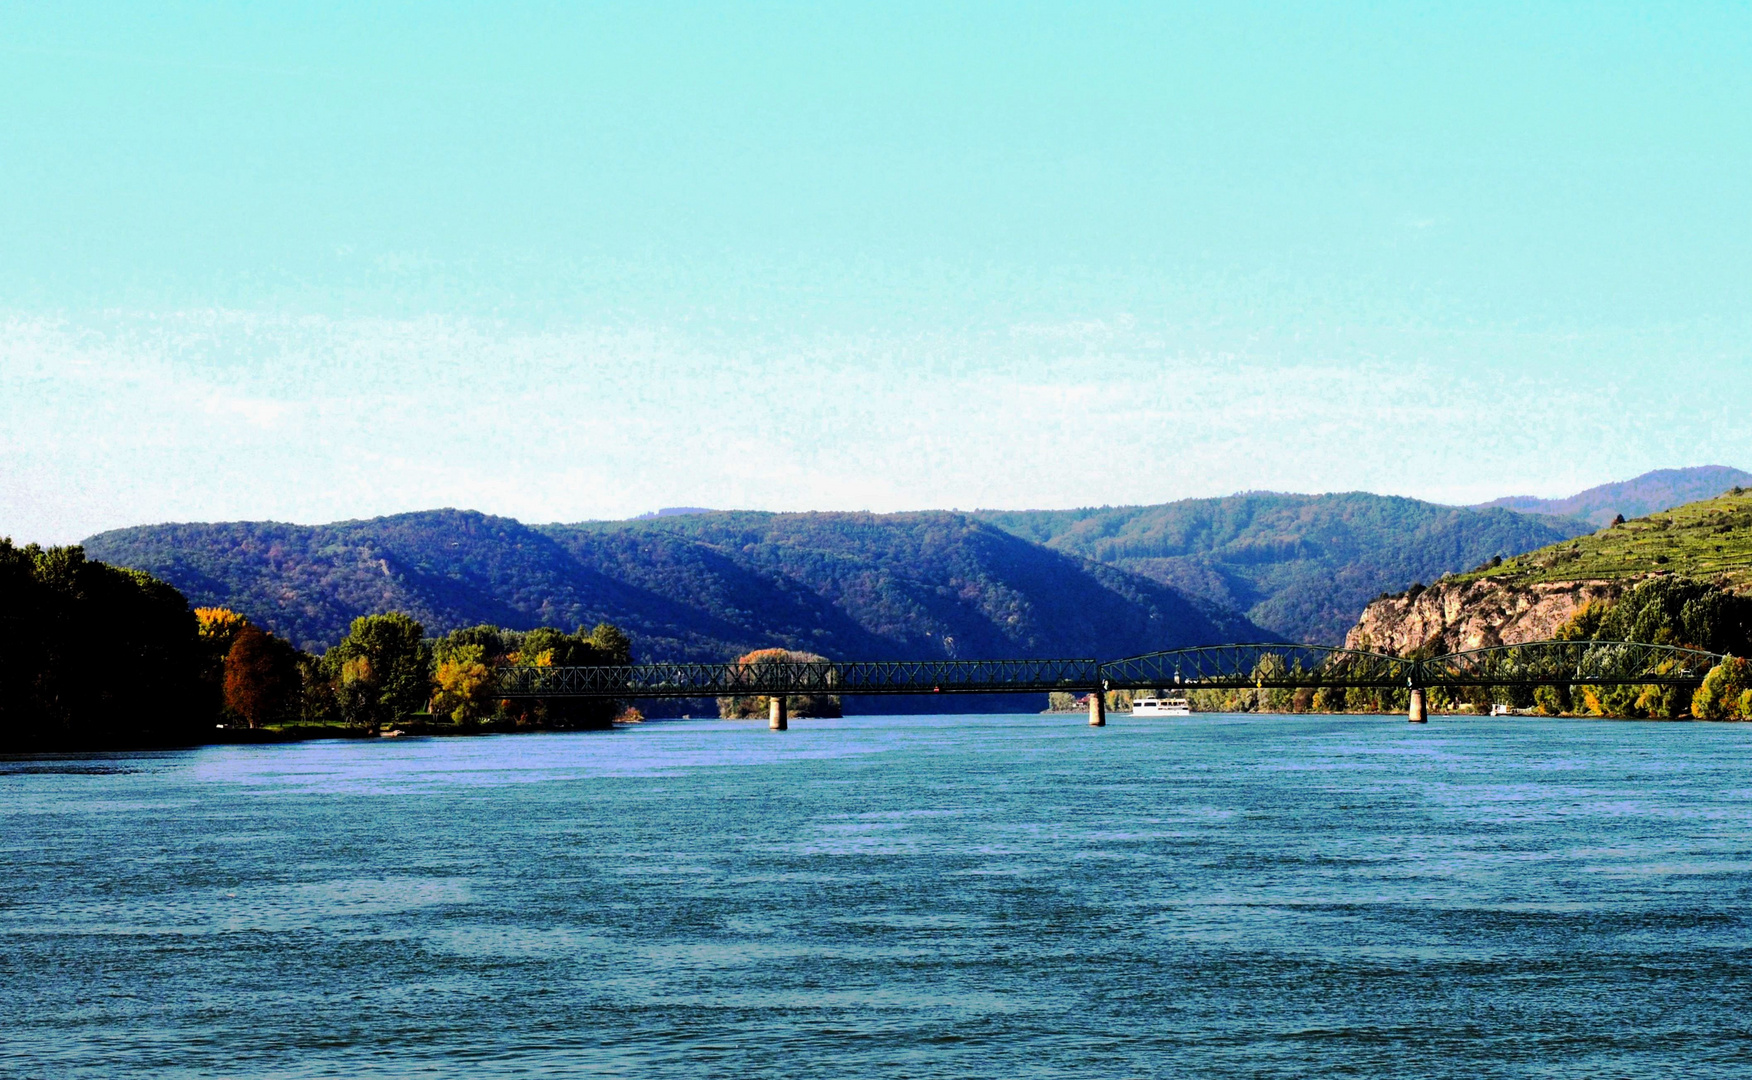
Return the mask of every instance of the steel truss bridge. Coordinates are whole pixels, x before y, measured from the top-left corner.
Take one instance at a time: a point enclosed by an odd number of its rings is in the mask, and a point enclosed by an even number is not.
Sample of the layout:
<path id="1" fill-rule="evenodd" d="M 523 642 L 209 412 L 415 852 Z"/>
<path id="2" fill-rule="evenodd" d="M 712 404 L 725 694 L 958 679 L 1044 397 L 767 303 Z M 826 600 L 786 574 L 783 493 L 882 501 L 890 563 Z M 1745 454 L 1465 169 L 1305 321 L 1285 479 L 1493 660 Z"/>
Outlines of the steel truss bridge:
<path id="1" fill-rule="evenodd" d="M 505 698 L 591 698 L 632 699 L 825 695 L 954 694 L 1113 690 L 1392 688 L 1413 690 L 1415 718 L 1425 688 L 1641 685 L 1697 686 L 1722 657 L 1705 651 L 1630 642 L 1545 641 L 1416 658 L 1331 647 L 1269 643 L 1205 646 L 1159 652 L 1107 662 L 1088 659 L 954 660 L 842 662 L 664 663 L 593 667 L 516 666 L 501 671 L 499 694 Z"/>

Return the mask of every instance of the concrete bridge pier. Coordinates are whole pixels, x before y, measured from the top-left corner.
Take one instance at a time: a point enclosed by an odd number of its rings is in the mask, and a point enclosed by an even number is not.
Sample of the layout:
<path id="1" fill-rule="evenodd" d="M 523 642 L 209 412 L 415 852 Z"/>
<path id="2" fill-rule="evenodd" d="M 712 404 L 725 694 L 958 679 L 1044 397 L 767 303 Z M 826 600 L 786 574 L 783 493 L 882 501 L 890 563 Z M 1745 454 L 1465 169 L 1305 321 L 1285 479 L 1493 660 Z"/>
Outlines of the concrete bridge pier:
<path id="1" fill-rule="evenodd" d="M 1413 687 L 1410 691 L 1410 700 L 1408 714 L 1408 721 L 1415 724 L 1428 723 L 1425 692 L 1423 687 Z"/>
<path id="2" fill-rule="evenodd" d="M 1105 691 L 1097 687 L 1089 693 L 1089 725 L 1098 727 L 1106 725 L 1105 710 Z"/>
<path id="3" fill-rule="evenodd" d="M 786 703 L 784 695 L 775 695 L 769 698 L 769 729 L 777 731 L 788 730 L 788 721 Z"/>

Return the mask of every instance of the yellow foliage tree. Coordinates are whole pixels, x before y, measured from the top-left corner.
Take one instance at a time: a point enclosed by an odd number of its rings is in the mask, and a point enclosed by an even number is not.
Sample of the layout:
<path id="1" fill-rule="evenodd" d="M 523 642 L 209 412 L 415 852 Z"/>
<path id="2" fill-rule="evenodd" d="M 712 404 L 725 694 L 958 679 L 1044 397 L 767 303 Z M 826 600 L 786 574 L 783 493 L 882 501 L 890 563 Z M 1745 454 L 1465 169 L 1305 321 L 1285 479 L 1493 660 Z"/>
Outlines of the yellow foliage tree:
<path id="1" fill-rule="evenodd" d="M 485 649 L 479 645 L 466 645 L 451 650 L 437 665 L 435 675 L 437 690 L 432 703 L 433 713 L 447 714 L 454 723 L 474 722 L 491 712 L 497 681 L 492 670 L 486 662 Z"/>
<path id="2" fill-rule="evenodd" d="M 244 616 L 230 609 L 222 607 L 197 607 L 194 611 L 197 621 L 197 632 L 199 637 L 208 642 L 221 654 L 229 649 L 237 635 L 248 622 Z"/>

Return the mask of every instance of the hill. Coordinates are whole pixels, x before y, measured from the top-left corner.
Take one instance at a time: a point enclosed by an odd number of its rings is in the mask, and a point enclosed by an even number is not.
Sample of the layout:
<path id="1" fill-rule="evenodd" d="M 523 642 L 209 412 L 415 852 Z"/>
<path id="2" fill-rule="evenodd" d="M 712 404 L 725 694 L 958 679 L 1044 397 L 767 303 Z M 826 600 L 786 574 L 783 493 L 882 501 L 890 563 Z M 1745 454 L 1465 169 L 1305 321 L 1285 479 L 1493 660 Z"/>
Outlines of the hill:
<path id="1" fill-rule="evenodd" d="M 1737 590 L 1752 587 L 1752 492 L 1743 488 L 1601 529 L 1594 534 L 1551 545 L 1508 559 L 1498 566 L 1482 566 L 1455 579 L 1461 581 L 1488 580 L 1517 585 L 1558 582 L 1623 580 L 1670 573 L 1713 582 Z"/>
<path id="2" fill-rule="evenodd" d="M 1435 647 L 1454 650 L 1548 639 L 1586 607 L 1611 605 L 1638 588 L 1661 582 L 1688 582 L 1744 594 L 1752 590 L 1752 493 L 1743 490 L 1664 511 L 1439 580 L 1429 587 L 1379 598 L 1368 606 L 1347 638 L 1348 646 L 1397 652 Z"/>
<path id="3" fill-rule="evenodd" d="M 1496 555 L 1511 555 L 1574 536 L 1588 527 L 1575 520 L 1517 513 L 1498 508 L 1478 510 L 1364 493 L 1314 495 L 1249 493 L 1224 498 L 1189 500 L 1159 505 L 1058 511 L 980 511 L 980 519 L 1049 547 L 1146 576 L 1214 603 L 1243 611 L 1251 621 L 1285 638 L 1316 643 L 1338 643 L 1373 596 L 1473 566 Z"/>
<path id="4" fill-rule="evenodd" d="M 1480 505 L 1479 509 L 1499 507 L 1513 511 L 1582 518 L 1595 526 L 1607 525 L 1619 514 L 1627 518 L 1639 517 L 1717 495 L 1736 487 L 1752 486 L 1752 474 L 1726 466 L 1700 466 L 1689 468 L 1651 471 L 1628 481 L 1600 485 L 1563 499 L 1545 499 L 1529 496 L 1511 496 Z"/>
<path id="5" fill-rule="evenodd" d="M 1243 618 L 1157 582 L 1046 548 L 956 513 L 898 515 L 719 513 L 673 515 L 628 522 L 531 527 L 510 519 L 454 509 L 314 526 L 256 522 L 146 526 L 104 533 L 85 541 L 91 558 L 146 571 L 174 584 L 198 604 L 228 606 L 310 650 L 337 642 L 357 614 L 404 610 L 434 632 L 485 622 L 516 628 L 616 623 L 630 633 L 639 658 L 721 660 L 759 648 L 782 647 L 847 658 L 1042 656 L 1117 656 L 1169 647 L 1263 636 Z"/>

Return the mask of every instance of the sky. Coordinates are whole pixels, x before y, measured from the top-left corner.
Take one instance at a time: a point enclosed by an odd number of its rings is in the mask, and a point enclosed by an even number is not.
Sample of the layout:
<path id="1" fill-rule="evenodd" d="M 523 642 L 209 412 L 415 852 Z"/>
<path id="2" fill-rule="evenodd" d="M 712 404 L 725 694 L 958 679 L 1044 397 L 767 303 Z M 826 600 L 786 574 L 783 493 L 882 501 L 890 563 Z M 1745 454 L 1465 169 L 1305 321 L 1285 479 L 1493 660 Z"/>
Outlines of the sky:
<path id="1" fill-rule="evenodd" d="M 0 4 L 0 536 L 57 544 L 115 527 L 168 521 L 266 519 L 311 523 L 454 505 L 539 522 L 626 517 L 665 506 L 799 510 L 1055 507 L 1147 503 L 1249 490 L 1368 490 L 1463 504 L 1515 493 L 1557 496 L 1659 467 L 1752 463 L 1752 7 L 1742 4 L 704 5 Z"/>

